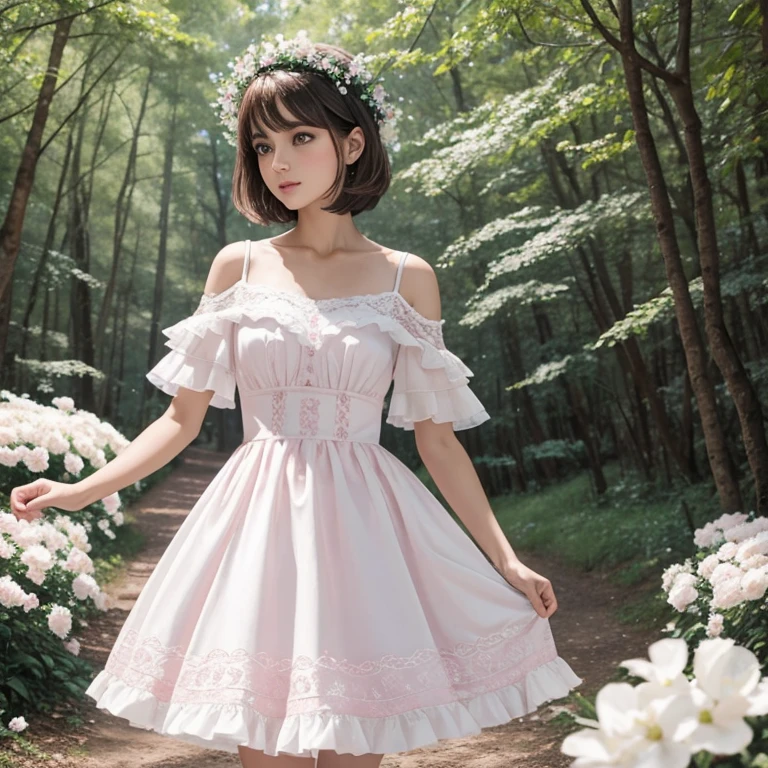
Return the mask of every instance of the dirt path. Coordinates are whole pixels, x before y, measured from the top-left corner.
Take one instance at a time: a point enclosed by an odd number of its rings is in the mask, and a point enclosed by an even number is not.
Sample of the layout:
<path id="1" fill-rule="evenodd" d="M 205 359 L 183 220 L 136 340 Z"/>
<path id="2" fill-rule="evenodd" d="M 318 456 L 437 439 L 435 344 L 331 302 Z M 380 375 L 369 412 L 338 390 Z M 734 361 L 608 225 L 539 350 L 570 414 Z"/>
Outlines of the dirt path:
<path id="1" fill-rule="evenodd" d="M 583 573 L 517 550 L 523 562 L 552 580 L 560 608 L 550 620 L 559 653 L 585 681 L 578 690 L 586 696 L 596 691 L 612 676 L 618 662 L 629 657 L 644 656 L 649 643 L 660 637 L 659 631 L 637 630 L 620 625 L 613 617 L 613 608 L 625 593 L 596 576 Z M 90 698 L 79 708 L 85 721 L 82 727 L 73 729 L 59 719 L 28 718 L 35 724 L 27 732 L 36 745 L 54 758 L 51 763 L 13 753 L 13 764 L 21 768 L 51 764 L 65 768 L 136 768 L 143 766 L 162 768 L 240 766 L 236 755 L 201 748 L 128 725 L 126 721 L 96 708 Z M 190 448 L 184 453 L 184 465 L 145 495 L 135 512 L 138 525 L 146 537 L 146 548 L 106 590 L 118 600 L 114 609 L 93 618 L 85 634 L 81 636 L 82 655 L 92 661 L 96 670 L 102 668 L 118 632 L 141 589 L 184 517 L 229 455 L 218 454 Z M 384 758 L 380 768 L 564 768 L 572 761 L 559 751 L 562 738 L 548 721 L 562 709 L 552 703 L 543 705 L 537 712 L 505 725 L 484 730 L 482 734 Z"/>

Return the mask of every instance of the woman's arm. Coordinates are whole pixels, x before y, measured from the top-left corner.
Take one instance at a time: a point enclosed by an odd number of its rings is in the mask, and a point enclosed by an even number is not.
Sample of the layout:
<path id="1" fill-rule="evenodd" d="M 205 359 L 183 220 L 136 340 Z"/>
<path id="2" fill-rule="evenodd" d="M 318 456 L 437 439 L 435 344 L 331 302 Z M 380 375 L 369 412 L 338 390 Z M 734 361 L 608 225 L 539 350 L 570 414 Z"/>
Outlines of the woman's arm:
<path id="1" fill-rule="evenodd" d="M 199 433 L 214 390 L 196 391 L 180 386 L 166 412 L 144 430 L 114 459 L 91 475 L 73 483 L 62 483 L 43 478 L 13 489 L 10 498 L 10 509 L 16 517 L 32 520 L 42 517 L 42 508 L 54 507 L 69 511 L 79 510 L 141 479 L 163 467 L 192 442 Z M 244 256 L 244 243 L 235 243 L 222 249 L 212 262 L 204 292 L 217 293 L 225 289 L 237 280 Z"/>
<path id="2" fill-rule="evenodd" d="M 478 544 L 504 578 L 527 596 L 540 616 L 549 617 L 557 608 L 557 602 L 550 581 L 524 565 L 517 556 L 497 521 L 472 462 L 456 435 L 451 422 L 436 423 L 430 419 L 414 422 L 414 434 L 419 455 L 443 496 Z M 419 257 L 412 258 L 406 262 L 401 283 L 403 294 L 418 312 L 428 319 L 441 320 L 441 303 L 438 280 L 430 264 Z M 406 296 L 414 297 L 411 302 Z"/>
<path id="3" fill-rule="evenodd" d="M 164 466 L 183 450 L 198 434 L 213 393 L 210 389 L 201 393 L 181 387 L 166 412 L 143 431 L 116 457 L 94 473 L 75 483 L 63 483 L 40 477 L 31 483 L 13 488 L 10 497 L 11 512 L 18 518 L 32 520 L 42 517 L 42 510 L 49 506 L 68 511 L 77 511 L 143 478 Z"/>

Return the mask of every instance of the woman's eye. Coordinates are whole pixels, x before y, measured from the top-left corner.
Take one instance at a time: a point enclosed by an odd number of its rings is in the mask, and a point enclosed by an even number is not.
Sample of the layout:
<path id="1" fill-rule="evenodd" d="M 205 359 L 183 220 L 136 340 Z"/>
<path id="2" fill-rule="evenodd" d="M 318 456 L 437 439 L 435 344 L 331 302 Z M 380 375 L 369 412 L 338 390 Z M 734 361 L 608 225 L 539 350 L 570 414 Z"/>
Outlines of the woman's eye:
<path id="1" fill-rule="evenodd" d="M 267 153 L 260 152 L 260 148 L 264 147 L 269 150 L 269 146 L 264 144 L 258 144 L 254 146 L 254 150 L 257 155 L 262 155 Z M 301 136 L 306 137 L 311 140 L 313 138 L 312 135 L 304 132 L 300 132 L 295 135 L 294 140 Z M 309 143 L 306 141 L 301 141 L 300 144 L 304 144 Z"/>

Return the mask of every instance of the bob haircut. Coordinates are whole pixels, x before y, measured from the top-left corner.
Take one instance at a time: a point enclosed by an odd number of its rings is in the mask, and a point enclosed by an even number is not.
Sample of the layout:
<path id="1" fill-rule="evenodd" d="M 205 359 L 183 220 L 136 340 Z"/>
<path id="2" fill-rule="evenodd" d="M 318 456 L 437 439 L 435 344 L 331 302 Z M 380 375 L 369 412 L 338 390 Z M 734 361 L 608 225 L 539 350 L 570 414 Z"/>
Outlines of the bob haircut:
<path id="1" fill-rule="evenodd" d="M 268 188 L 262 178 L 258 163 L 258 156 L 252 145 L 253 128 L 265 135 L 264 126 L 276 132 L 306 125 L 329 130 L 338 160 L 338 171 L 330 192 L 334 202 L 322 209 L 334 213 L 355 215 L 375 207 L 390 185 L 391 170 L 388 156 L 379 136 L 378 127 L 368 108 L 356 94 L 357 88 L 348 87 L 348 95 L 342 95 L 332 80 L 318 73 L 276 70 L 257 75 L 247 88 L 238 111 L 237 144 L 232 186 L 232 198 L 236 209 L 251 221 L 266 226 L 275 223 L 287 223 L 298 219 L 298 211 L 287 208 Z M 356 126 L 360 126 L 365 136 L 365 146 L 359 158 L 348 167 L 343 160 L 341 141 Z M 353 58 L 345 50 L 332 45 L 317 43 L 315 48 L 344 61 L 349 61 Z M 297 120 L 285 121 L 277 106 L 277 98 Z"/>

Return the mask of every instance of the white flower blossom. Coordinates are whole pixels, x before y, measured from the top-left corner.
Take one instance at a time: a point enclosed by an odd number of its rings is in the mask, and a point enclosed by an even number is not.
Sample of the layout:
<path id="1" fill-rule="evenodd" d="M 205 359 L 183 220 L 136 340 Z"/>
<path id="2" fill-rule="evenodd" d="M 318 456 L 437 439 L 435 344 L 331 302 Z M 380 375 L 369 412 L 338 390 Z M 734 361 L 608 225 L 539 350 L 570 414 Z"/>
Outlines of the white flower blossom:
<path id="1" fill-rule="evenodd" d="M 72 624 L 72 615 L 68 608 L 53 603 L 51 611 L 48 617 L 48 627 L 52 632 L 63 639 L 69 634 Z"/>
<path id="2" fill-rule="evenodd" d="M 18 716 L 11 719 L 8 723 L 8 729 L 15 732 L 20 732 L 24 730 L 28 727 L 28 723 L 23 716 Z"/>

